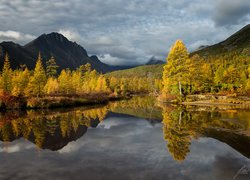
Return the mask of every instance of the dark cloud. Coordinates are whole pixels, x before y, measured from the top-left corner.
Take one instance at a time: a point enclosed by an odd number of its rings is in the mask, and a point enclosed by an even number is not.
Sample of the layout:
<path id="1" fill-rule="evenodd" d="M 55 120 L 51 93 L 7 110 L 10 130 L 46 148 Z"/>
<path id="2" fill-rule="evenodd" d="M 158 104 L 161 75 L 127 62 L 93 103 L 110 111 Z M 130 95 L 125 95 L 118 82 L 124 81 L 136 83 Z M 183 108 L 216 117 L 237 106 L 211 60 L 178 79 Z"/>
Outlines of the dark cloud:
<path id="1" fill-rule="evenodd" d="M 63 34 L 70 39 L 82 45 L 89 53 L 98 55 L 104 62 L 114 64 L 122 64 L 126 65 L 131 64 L 145 63 L 151 56 L 156 56 L 164 60 L 171 45 L 177 39 L 183 39 L 191 51 L 201 45 L 208 44 L 212 44 L 222 40 L 234 32 L 238 30 L 249 21 L 250 17 L 247 15 L 250 3 L 246 0 L 232 1 L 220 0 L 219 2 L 215 0 L 177 0 L 173 2 L 162 0 L 151 0 L 147 1 L 139 0 L 83 0 L 74 0 L 70 1 L 52 0 L 41 1 L 35 0 L 1 0 L 0 9 L 0 22 L 2 25 L 0 29 L 0 40 L 12 40 L 24 44 L 28 42 L 31 38 L 44 33 L 49 33 L 53 31 L 57 31 Z M 2 34 L 10 31 L 15 32 L 20 34 L 19 38 L 15 38 Z M 229 28 L 225 29 L 223 25 L 235 24 Z"/>
<path id="2" fill-rule="evenodd" d="M 238 24 L 243 22 L 249 20 L 250 10 L 250 1 L 248 0 L 236 0 L 238 1 L 232 0 L 219 0 L 215 8 L 215 14 L 213 18 L 217 26 L 234 25 L 238 25 Z"/>

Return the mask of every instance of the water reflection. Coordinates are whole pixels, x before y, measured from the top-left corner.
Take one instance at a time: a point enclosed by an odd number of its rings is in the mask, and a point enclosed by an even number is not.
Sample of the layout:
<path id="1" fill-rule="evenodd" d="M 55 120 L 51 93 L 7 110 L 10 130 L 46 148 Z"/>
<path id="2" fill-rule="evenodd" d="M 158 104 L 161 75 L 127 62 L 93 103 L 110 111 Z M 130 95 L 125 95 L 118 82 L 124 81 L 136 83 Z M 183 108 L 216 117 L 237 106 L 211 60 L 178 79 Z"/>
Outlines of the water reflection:
<path id="1" fill-rule="evenodd" d="M 240 131 L 242 132 L 248 128 L 248 124 L 242 123 L 232 118 L 232 112 L 206 111 L 189 110 L 185 107 L 181 107 L 163 106 L 163 130 L 164 138 L 167 142 L 167 147 L 169 151 L 172 155 L 175 160 L 182 161 L 185 159 L 190 150 L 191 141 L 200 137 L 212 137 L 221 141 L 225 142 L 236 149 L 240 151 L 249 158 L 250 154 L 249 147 L 244 143 L 250 143 L 250 138 L 241 134 L 234 133 Z M 224 141 L 222 138 L 223 135 Z M 228 135 L 231 134 L 231 136 Z"/>
<path id="2" fill-rule="evenodd" d="M 105 117 L 107 113 L 107 108 L 103 107 L 98 108 L 84 109 L 83 110 L 79 109 L 67 112 L 38 112 L 34 111 L 22 112 L 12 112 L 2 113 L 0 117 L 0 140 L 4 142 L 11 142 L 22 137 L 36 144 L 37 148 L 45 149 L 49 149 L 54 151 L 62 148 L 67 145 L 70 141 L 74 141 L 83 136 L 87 131 L 88 127 L 96 127 Z"/>
<path id="3" fill-rule="evenodd" d="M 48 149 L 55 151 L 61 149 L 71 141 L 75 141 L 84 135 L 89 127 L 96 128 L 101 121 L 115 114 L 125 118 L 125 114 L 128 118 L 133 116 L 147 120 L 153 126 L 158 123 L 162 122 L 162 130 L 164 139 L 166 142 L 167 149 L 175 160 L 183 162 L 189 153 L 192 142 L 202 137 L 209 137 L 218 140 L 227 144 L 248 158 L 250 157 L 249 144 L 250 146 L 250 133 L 249 122 L 250 112 L 242 110 L 220 110 L 212 108 L 182 107 L 166 106 L 158 105 L 153 97 L 135 97 L 129 100 L 117 101 L 101 107 L 83 108 L 69 109 L 71 110 L 14 112 L 0 113 L 0 140 L 4 142 L 11 142 L 17 139 L 23 138 L 28 140 L 35 144 L 38 149 Z"/>
<path id="4" fill-rule="evenodd" d="M 249 111 L 220 108 L 158 106 L 153 98 L 134 97 L 130 100 L 113 102 L 105 106 L 99 107 L 67 109 L 48 111 L 11 112 L 0 114 L 0 141 L 0 167 L 0 179 L 72 179 L 181 179 L 232 179 L 240 168 L 248 164 L 250 155 L 249 147 L 250 143 Z M 249 175 L 238 174 L 236 179 L 249 179 Z M 49 149 L 38 151 L 36 149 Z"/>

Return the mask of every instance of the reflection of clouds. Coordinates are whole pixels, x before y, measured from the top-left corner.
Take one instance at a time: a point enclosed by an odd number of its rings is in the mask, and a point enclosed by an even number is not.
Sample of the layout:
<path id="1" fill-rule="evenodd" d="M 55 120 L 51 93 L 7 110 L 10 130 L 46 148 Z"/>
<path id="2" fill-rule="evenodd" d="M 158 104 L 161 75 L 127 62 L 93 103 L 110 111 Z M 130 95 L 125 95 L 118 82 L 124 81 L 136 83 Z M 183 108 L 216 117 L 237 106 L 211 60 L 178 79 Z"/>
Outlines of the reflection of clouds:
<path id="1" fill-rule="evenodd" d="M 225 153 L 222 157 L 222 155 L 215 156 L 215 160 L 213 164 L 213 169 L 214 173 L 218 178 L 223 179 L 233 179 L 233 178 L 239 169 L 240 169 L 249 162 L 245 159 L 242 159 L 238 157 L 231 153 Z M 235 179 L 250 179 L 250 174 L 246 175 L 240 175 Z"/>
<path id="2" fill-rule="evenodd" d="M 20 151 L 20 146 L 18 145 L 12 145 L 7 147 L 5 146 L 2 148 L 0 148 L 0 152 L 12 153 Z"/>
<path id="3" fill-rule="evenodd" d="M 82 141 L 71 142 L 66 146 L 62 149 L 57 152 L 62 153 L 71 153 L 75 152 L 80 149 L 90 145 L 98 146 L 101 148 L 108 148 L 115 145 L 112 143 L 120 141 L 121 138 L 125 138 L 130 139 L 129 137 L 133 137 L 137 135 L 143 134 L 145 131 L 145 129 L 152 128 L 152 126 L 149 122 L 142 119 L 135 118 L 129 117 L 131 118 L 111 117 L 106 119 L 99 124 L 97 128 L 90 128 L 84 137 Z M 159 125 L 157 128 L 161 128 Z M 91 137 L 86 137 L 89 136 Z"/>
<path id="4" fill-rule="evenodd" d="M 57 151 L 62 154 L 66 153 L 70 153 L 75 152 L 80 149 L 80 148 L 83 144 L 75 142 L 70 142 L 70 143 L 61 149 Z"/>
<path id="5" fill-rule="evenodd" d="M 107 129 L 111 129 L 113 127 L 123 126 L 122 127 L 125 125 L 132 125 L 130 126 L 134 127 L 138 125 L 144 125 L 144 126 L 148 124 L 147 121 L 145 121 L 142 119 L 135 118 L 131 117 L 125 118 L 113 117 L 109 117 L 111 118 L 107 118 L 104 122 L 103 120 L 98 126 L 99 127 Z"/>
<path id="6" fill-rule="evenodd" d="M 6 143 L 0 142 L 0 153 L 14 153 L 24 151 L 28 149 L 36 148 L 35 147 L 35 145 L 30 142 L 26 141 L 23 138 L 22 140 L 16 141 L 9 143 L 8 142 Z"/>

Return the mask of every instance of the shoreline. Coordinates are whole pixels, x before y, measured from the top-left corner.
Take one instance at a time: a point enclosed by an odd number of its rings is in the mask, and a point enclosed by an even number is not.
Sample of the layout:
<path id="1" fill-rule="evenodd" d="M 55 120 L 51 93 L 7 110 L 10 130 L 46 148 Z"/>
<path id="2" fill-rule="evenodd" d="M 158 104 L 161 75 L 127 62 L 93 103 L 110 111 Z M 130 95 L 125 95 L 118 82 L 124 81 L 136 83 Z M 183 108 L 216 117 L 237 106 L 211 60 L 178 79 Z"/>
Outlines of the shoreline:
<path id="1" fill-rule="evenodd" d="M 228 110 L 233 108 L 238 109 L 250 109 L 250 97 L 248 96 L 227 95 L 207 94 L 199 94 L 197 95 L 187 95 L 184 101 L 179 101 L 176 99 L 169 101 L 162 101 L 164 100 L 158 98 L 158 100 L 160 103 L 167 104 L 171 104 L 179 106 L 183 105 L 184 106 L 191 106 L 210 107 L 216 107 L 225 109 L 226 106 Z"/>
<path id="2" fill-rule="evenodd" d="M 198 105 L 205 106 L 224 106 L 222 105 L 227 106 L 250 106 L 250 100 L 249 102 L 239 103 L 226 102 L 218 101 L 214 101 L 208 100 L 206 101 L 194 101 L 190 102 L 186 101 L 180 103 L 180 104 L 187 105 L 195 105 L 200 106 Z"/>
<path id="3" fill-rule="evenodd" d="M 18 99 L 13 102 L 4 102 L 0 100 L 0 112 L 11 110 L 15 110 L 44 109 L 67 108 L 69 107 L 90 106 L 97 105 L 106 104 L 111 101 L 115 101 L 129 98 L 129 96 L 117 96 L 105 94 L 91 94 L 93 95 L 75 96 L 50 96 L 40 97 L 22 98 Z"/>

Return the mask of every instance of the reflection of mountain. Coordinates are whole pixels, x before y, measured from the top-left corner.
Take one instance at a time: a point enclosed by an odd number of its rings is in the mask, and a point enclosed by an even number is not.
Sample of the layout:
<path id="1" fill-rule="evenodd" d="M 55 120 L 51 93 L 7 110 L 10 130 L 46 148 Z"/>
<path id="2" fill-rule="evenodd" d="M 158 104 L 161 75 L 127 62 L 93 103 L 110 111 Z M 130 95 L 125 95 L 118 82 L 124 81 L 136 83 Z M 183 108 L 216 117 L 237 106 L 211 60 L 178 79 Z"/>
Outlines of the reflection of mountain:
<path id="1" fill-rule="evenodd" d="M 53 135 L 48 132 L 45 133 L 40 144 L 39 139 L 32 131 L 30 134 L 27 139 L 28 140 L 32 142 L 38 146 L 42 149 L 49 149 L 53 151 L 59 150 L 60 149 L 67 145 L 69 142 L 74 141 L 75 141 L 84 135 L 87 131 L 87 129 L 88 127 L 84 125 L 80 125 L 76 130 L 77 131 L 71 131 L 68 135 L 68 136 L 63 137 L 61 133 L 59 128 L 56 129 Z M 12 132 L 10 137 L 8 141 L 11 142 L 22 137 L 22 135 L 19 135 L 17 138 Z M 1 141 L 5 141 L 3 137 L 0 137 L 0 139 Z"/>
<path id="2" fill-rule="evenodd" d="M 204 134 L 206 137 L 210 137 L 218 140 L 225 143 L 233 148 L 239 152 L 243 155 L 248 158 L 250 158 L 250 147 L 249 149 L 250 143 L 250 137 L 240 134 L 230 131 L 218 129 L 207 129 Z"/>
<path id="3" fill-rule="evenodd" d="M 22 137 L 34 143 L 39 148 L 43 149 L 58 150 L 66 146 L 69 142 L 74 141 L 78 139 L 84 135 L 87 131 L 88 127 L 95 127 L 103 120 L 107 113 L 107 108 L 97 108 L 81 110 L 77 110 L 64 113 L 55 113 L 44 115 L 43 114 L 37 115 L 37 113 L 29 113 L 26 115 L 17 116 L 12 119 L 10 114 L 5 114 L 1 116 L 0 133 L 0 140 L 4 142 L 11 142 Z"/>
<path id="4" fill-rule="evenodd" d="M 40 148 L 43 149 L 49 149 L 53 151 L 56 151 L 63 148 L 65 146 L 70 142 L 73 141 L 75 141 L 83 136 L 87 131 L 88 127 L 84 125 L 79 125 L 76 130 L 72 131 L 70 131 L 66 137 L 62 136 L 62 133 L 61 133 L 59 128 L 55 131 L 53 135 L 47 132 L 45 135 L 44 141 L 43 142 Z M 99 120 L 96 119 L 91 121 L 91 127 L 95 127 L 99 124 Z M 27 140 L 29 140 L 34 143 L 36 143 L 36 140 L 34 135 L 33 135 Z"/>

